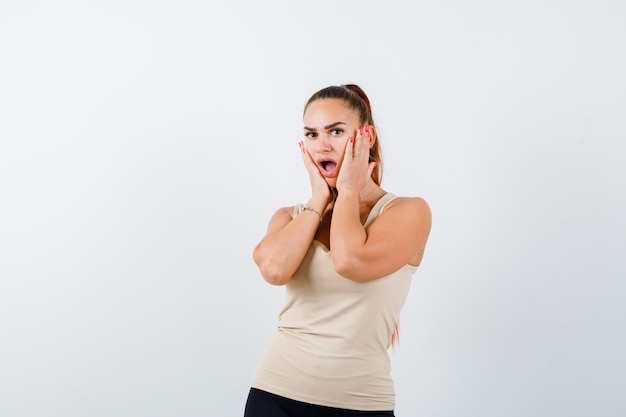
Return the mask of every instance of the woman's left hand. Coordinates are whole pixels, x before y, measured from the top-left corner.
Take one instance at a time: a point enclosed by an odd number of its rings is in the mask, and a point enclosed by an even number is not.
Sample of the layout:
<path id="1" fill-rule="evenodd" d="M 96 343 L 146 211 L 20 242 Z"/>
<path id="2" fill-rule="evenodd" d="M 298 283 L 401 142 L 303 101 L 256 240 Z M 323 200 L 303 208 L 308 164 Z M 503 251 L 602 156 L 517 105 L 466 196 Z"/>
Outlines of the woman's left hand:
<path id="1" fill-rule="evenodd" d="M 367 125 L 357 131 L 354 137 L 349 138 L 345 148 L 344 156 L 337 180 L 336 186 L 338 191 L 345 190 L 351 190 L 358 194 L 366 184 L 377 164 L 376 162 L 369 162 L 369 158 L 370 142 L 374 133 L 372 126 Z"/>

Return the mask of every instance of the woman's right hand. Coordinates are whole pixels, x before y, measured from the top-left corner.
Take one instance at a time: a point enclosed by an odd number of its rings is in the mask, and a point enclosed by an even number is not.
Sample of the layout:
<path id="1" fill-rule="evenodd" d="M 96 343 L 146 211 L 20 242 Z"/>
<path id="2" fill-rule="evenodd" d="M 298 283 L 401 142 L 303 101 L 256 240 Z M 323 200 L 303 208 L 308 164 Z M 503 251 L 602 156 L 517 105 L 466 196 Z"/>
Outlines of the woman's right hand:
<path id="1" fill-rule="evenodd" d="M 303 142 L 299 142 L 299 146 L 302 154 L 304 164 L 309 176 L 312 192 L 312 196 L 311 200 L 325 202 L 322 212 L 326 209 L 326 207 L 330 202 L 332 198 L 332 194 L 327 182 L 319 170 L 312 157 L 304 146 Z"/>
<path id="2" fill-rule="evenodd" d="M 274 285 L 284 285 L 290 281 L 309 249 L 321 222 L 317 214 L 313 214 L 313 210 L 322 216 L 332 199 L 332 194 L 328 184 L 310 155 L 306 150 L 301 141 L 300 146 L 305 166 L 309 174 L 312 190 L 312 196 L 307 205 L 312 211 L 306 214 L 293 216 L 294 207 L 285 207 L 278 210 L 271 219 L 265 237 L 254 247 L 253 258 L 265 280 Z"/>

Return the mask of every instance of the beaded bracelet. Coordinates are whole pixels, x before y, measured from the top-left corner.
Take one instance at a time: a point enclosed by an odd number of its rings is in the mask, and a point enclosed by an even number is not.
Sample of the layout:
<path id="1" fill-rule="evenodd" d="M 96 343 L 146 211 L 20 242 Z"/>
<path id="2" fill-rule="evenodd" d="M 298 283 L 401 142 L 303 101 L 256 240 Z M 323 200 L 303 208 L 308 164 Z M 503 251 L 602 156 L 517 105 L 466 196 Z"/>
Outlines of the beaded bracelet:
<path id="1" fill-rule="evenodd" d="M 300 212 L 306 211 L 310 211 L 316 213 L 320 218 L 320 223 L 323 219 L 323 217 L 321 213 L 317 210 L 311 207 L 307 206 L 303 206 L 300 208 Z"/>

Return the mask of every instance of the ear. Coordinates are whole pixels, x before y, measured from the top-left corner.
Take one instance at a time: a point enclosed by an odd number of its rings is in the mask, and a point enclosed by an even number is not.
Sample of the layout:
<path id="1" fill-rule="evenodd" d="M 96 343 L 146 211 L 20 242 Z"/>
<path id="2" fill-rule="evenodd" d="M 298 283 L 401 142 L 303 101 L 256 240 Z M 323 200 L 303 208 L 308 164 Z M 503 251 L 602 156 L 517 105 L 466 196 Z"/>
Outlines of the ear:
<path id="1" fill-rule="evenodd" d="M 368 128 L 370 129 L 369 148 L 372 148 L 376 142 L 377 138 L 377 131 L 375 127 L 371 126 Z"/>

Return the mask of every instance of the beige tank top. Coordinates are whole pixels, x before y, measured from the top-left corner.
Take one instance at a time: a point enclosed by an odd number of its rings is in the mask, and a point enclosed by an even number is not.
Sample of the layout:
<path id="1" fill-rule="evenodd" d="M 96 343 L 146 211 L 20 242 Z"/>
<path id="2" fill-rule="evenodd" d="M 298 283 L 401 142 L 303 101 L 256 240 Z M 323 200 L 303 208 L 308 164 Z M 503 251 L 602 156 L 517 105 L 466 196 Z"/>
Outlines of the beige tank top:
<path id="1" fill-rule="evenodd" d="M 319 241 L 314 240 L 300 266 L 286 287 L 286 303 L 279 316 L 278 329 L 262 356 L 252 383 L 253 387 L 299 401 L 333 407 L 366 411 L 394 410 L 395 394 L 390 372 L 390 363 L 387 351 L 402 307 L 409 291 L 411 276 L 418 267 L 407 264 L 392 274 L 372 281 L 360 283 L 342 277 L 335 272 L 329 250 Z M 387 193 L 374 205 L 365 223 L 366 228 L 384 209 L 385 205 L 396 196 Z"/>

